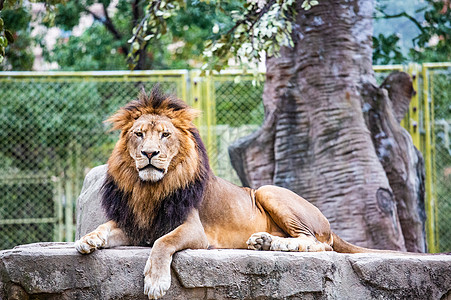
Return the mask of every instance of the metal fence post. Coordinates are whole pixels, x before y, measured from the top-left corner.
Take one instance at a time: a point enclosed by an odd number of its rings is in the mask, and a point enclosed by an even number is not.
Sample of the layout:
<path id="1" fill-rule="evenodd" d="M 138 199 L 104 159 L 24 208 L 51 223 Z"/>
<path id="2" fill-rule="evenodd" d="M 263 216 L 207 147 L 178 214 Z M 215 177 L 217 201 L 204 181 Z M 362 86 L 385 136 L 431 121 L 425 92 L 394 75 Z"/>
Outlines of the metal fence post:
<path id="1" fill-rule="evenodd" d="M 193 107 L 201 111 L 201 115 L 195 122 L 195 124 L 199 130 L 206 147 L 210 159 L 216 157 L 216 135 L 214 131 L 216 128 L 216 117 L 214 95 L 214 87 L 212 87 L 212 75 L 209 74 L 203 75 L 198 71 L 190 71 L 191 84 L 190 88 L 191 92 L 191 100 L 187 102 Z M 215 171 L 215 161 L 210 161 L 211 168 Z"/>
<path id="2" fill-rule="evenodd" d="M 419 76 L 420 66 L 414 63 L 408 64 L 408 72 L 412 79 L 412 84 L 415 92 L 411 100 L 409 108 L 408 121 L 408 130 L 410 133 L 414 144 L 419 150 L 421 149 L 420 132 L 419 94 L 420 88 L 419 80 Z"/>
<path id="3" fill-rule="evenodd" d="M 426 209 L 427 221 L 426 228 L 429 251 L 434 253 L 438 251 L 436 242 L 435 225 L 436 221 L 435 204 L 433 177 L 432 162 L 433 158 L 432 153 L 432 133 L 431 126 L 433 126 L 433 114 L 431 114 L 431 109 L 433 109 L 433 104 L 429 95 L 429 74 L 427 65 L 422 65 L 423 87 L 423 107 L 424 121 L 425 135 L 423 153 L 425 160 L 425 171 L 426 203 Z"/>

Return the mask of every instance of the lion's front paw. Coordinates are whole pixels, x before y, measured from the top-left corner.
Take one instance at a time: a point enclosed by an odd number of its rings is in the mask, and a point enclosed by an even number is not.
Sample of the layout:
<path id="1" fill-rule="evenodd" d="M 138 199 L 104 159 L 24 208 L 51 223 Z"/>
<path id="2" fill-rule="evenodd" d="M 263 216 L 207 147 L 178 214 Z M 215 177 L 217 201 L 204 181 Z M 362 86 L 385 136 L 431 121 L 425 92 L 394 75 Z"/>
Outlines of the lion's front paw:
<path id="1" fill-rule="evenodd" d="M 166 276 L 157 276 L 160 278 L 153 278 L 153 276 L 149 275 L 145 277 L 144 282 L 144 294 L 148 296 L 149 299 L 157 299 L 163 297 L 166 293 L 170 287 L 171 283 L 171 278 Z"/>
<path id="2" fill-rule="evenodd" d="M 88 254 L 92 252 L 97 249 L 105 246 L 107 241 L 107 234 L 103 232 L 99 231 L 95 231 L 86 235 L 79 240 L 78 239 L 75 243 L 75 247 L 78 252 L 82 254 Z"/>
<path id="3" fill-rule="evenodd" d="M 152 267 L 151 258 L 147 262 L 144 272 L 144 294 L 148 296 L 149 299 L 157 299 L 163 297 L 169 289 L 171 284 L 171 279 L 170 268 L 162 267 L 157 272 L 156 268 L 151 272 Z"/>
<path id="4" fill-rule="evenodd" d="M 260 233 L 255 233 L 250 237 L 246 243 L 248 245 L 248 249 L 255 250 L 270 250 L 271 244 L 273 239 L 271 235 L 269 233 L 263 232 L 258 232 Z"/>

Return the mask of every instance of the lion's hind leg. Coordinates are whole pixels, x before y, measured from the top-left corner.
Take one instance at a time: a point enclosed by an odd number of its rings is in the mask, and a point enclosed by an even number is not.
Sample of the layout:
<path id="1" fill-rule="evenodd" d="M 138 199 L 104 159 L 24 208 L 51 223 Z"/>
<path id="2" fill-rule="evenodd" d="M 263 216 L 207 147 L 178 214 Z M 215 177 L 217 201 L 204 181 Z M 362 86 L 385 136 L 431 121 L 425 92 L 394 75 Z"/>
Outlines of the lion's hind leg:
<path id="1" fill-rule="evenodd" d="M 292 237 L 286 238 L 275 236 L 265 232 L 259 232 L 252 235 L 247 242 L 248 248 L 254 250 L 268 250 L 275 251 L 308 252 L 313 252 L 332 251 L 331 246 L 326 243 L 321 242 L 317 241 L 315 237 L 302 235 L 298 237 L 294 238 Z"/>
<path id="2" fill-rule="evenodd" d="M 287 251 L 307 251 L 311 252 L 326 251 L 331 251 L 332 237 L 329 222 L 321 212 L 313 205 L 298 195 L 287 189 L 275 186 L 268 185 L 257 189 L 255 193 L 255 201 L 263 208 L 278 227 L 285 233 L 287 237 L 280 237 L 264 232 L 256 233 L 251 236 L 247 243 L 249 249 L 262 250 Z"/>

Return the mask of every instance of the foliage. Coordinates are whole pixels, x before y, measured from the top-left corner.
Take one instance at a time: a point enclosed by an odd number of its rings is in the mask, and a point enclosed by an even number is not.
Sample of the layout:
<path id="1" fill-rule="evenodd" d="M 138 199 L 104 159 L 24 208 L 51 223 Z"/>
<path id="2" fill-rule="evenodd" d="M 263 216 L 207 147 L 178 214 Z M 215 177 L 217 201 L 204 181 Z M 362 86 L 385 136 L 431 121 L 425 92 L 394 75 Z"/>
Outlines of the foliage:
<path id="1" fill-rule="evenodd" d="M 189 68 L 198 67 L 205 61 L 204 69 L 221 69 L 227 66 L 230 58 L 234 58 L 245 67 L 254 67 L 263 55 L 277 55 L 281 46 L 292 46 L 291 33 L 296 4 L 308 10 L 319 2 L 315 0 L 283 0 L 185 1 L 181 0 L 151 1 L 135 1 L 119 0 L 115 5 L 116 12 L 112 13 L 109 0 L 90 0 L 76 1 L 54 0 L 47 3 L 48 12 L 40 22 L 48 27 L 56 26 L 64 30 L 65 34 L 53 49 L 46 48 L 41 36 L 36 40 L 44 49 L 44 56 L 48 62 L 57 62 L 62 70 L 99 70 L 132 68 L 139 69 L 156 69 Z M 376 18 L 394 19 L 399 18 L 408 20 L 420 31 L 407 56 L 399 46 L 399 36 L 394 33 L 380 34 L 374 37 L 374 58 L 374 64 L 402 63 L 410 59 L 418 62 L 427 61 L 451 61 L 451 44 L 450 39 L 451 25 L 450 4 L 448 0 L 435 1 L 426 0 L 426 4 L 416 11 L 407 10 L 400 13 L 390 14 L 385 12 L 387 0 L 378 0 L 378 12 Z M 0 24 L 4 21 L 5 26 L 0 26 L 0 56 L 6 48 L 7 63 L 3 63 L 3 69 L 26 70 L 31 69 L 33 62 L 30 33 L 30 14 L 28 5 L 18 1 L 11 0 L 8 7 L 15 9 L 2 10 Z M 93 26 L 84 31 L 81 36 L 74 36 L 71 32 L 79 23 L 80 17 L 90 13 L 96 21 Z M 101 5 L 106 16 L 98 15 L 89 8 L 94 4 Z M 418 21 L 417 17 L 420 12 L 424 15 L 425 22 Z M 406 8 L 409 4 L 398 4 L 397 8 Z M 124 63 L 124 57 L 128 57 L 128 61 Z M 10 41 L 5 36 L 11 36 Z"/>
<path id="2" fill-rule="evenodd" d="M 3 69 L 30 70 L 33 63 L 34 58 L 30 49 L 31 40 L 29 36 L 30 32 L 29 22 L 31 18 L 29 10 L 29 2 L 25 2 L 21 0 L 0 0 L 0 65 L 7 56 L 9 61 L 1 68 Z M 40 2 L 45 3 L 48 10 L 50 11 L 53 6 L 58 3 L 66 3 L 67 0 L 35 0 L 32 2 Z M 15 41 L 20 39 L 19 44 Z"/>
<path id="3" fill-rule="evenodd" d="M 276 55 L 282 46 L 294 46 L 291 38 L 292 24 L 295 14 L 296 0 L 251 0 L 243 3 L 242 7 L 230 11 L 234 24 L 230 29 L 222 28 L 217 24 L 211 29 L 215 35 L 211 41 L 207 42 L 204 54 L 208 61 L 202 68 L 219 70 L 227 66 L 228 58 L 235 57 L 245 66 L 255 66 L 257 62 L 261 60 L 261 55 Z M 160 37 L 167 32 L 168 20 L 175 16 L 183 6 L 184 0 L 172 0 L 170 1 L 151 1 L 146 8 L 146 17 L 134 28 L 132 37 L 129 41 L 132 45 L 132 52 L 128 55 L 131 59 L 131 68 L 139 59 L 139 50 L 143 48 L 149 40 Z M 304 0 L 301 5 L 306 11 L 319 2 L 315 0 Z M 224 10 L 223 1 L 216 2 L 218 9 Z"/>
<path id="4" fill-rule="evenodd" d="M 411 49 L 410 54 L 413 60 L 420 62 L 421 61 L 437 62 L 442 61 L 451 61 L 451 4 L 449 0 L 437 1 L 427 0 L 428 5 L 424 13 L 425 24 L 422 28 L 421 33 L 416 39 L 417 45 L 420 47 Z"/>
<path id="5" fill-rule="evenodd" d="M 382 33 L 377 36 L 373 36 L 373 64 L 380 64 L 384 65 L 392 63 L 401 64 L 405 62 L 406 58 L 404 57 L 398 44 L 400 38 L 396 34 L 392 34 L 388 36 L 383 35 Z"/>
<path id="6" fill-rule="evenodd" d="M 399 46 L 399 37 L 395 34 L 390 32 L 373 37 L 374 50 L 373 55 L 373 63 L 378 64 L 403 63 L 409 59 L 416 62 L 426 62 L 451 61 L 451 5 L 449 0 L 442 0 L 438 1 L 432 0 L 425 0 L 426 3 L 412 13 L 405 11 L 393 14 L 387 13 L 387 1 L 379 0 L 375 15 L 376 19 L 402 19 L 407 20 L 410 25 L 418 29 L 418 35 L 412 41 L 413 45 L 409 50 L 406 58 L 401 52 Z M 423 22 L 417 17 L 422 14 Z M 396 5 L 402 5 L 401 2 Z M 405 5 L 409 4 L 403 2 Z"/>
<path id="7" fill-rule="evenodd" d="M 13 34 L 10 29 L 5 26 L 5 23 L 3 17 L 4 12 L 3 11 L 1 16 L 0 14 L 0 63 L 2 63 L 4 59 L 6 52 L 6 47 L 8 46 L 8 42 L 10 44 L 14 43 L 14 38 Z M 4 1 L 0 1 L 0 11 L 2 11 L 4 7 Z"/>
<path id="8" fill-rule="evenodd" d="M 165 27 L 158 29 L 163 32 L 150 34 L 157 29 L 145 13 L 146 1 L 138 1 L 132 2 L 124 0 L 118 0 L 115 13 L 108 12 L 109 1 L 89 1 L 71 2 L 64 5 L 57 5 L 52 17 L 45 24 L 58 26 L 68 32 L 69 37 L 60 38 L 55 48 L 44 51 L 46 60 L 56 62 L 64 70 L 92 70 L 123 69 L 130 65 L 126 62 L 133 62 L 133 57 L 137 57 L 133 65 L 135 69 L 164 69 L 183 68 L 188 69 L 199 66 L 204 48 L 204 44 L 212 35 L 211 30 L 216 22 L 227 26 L 231 21 L 226 12 L 218 11 L 213 3 L 194 1 L 188 1 L 182 6 L 183 13 L 174 14 L 170 19 L 165 20 Z M 78 24 L 80 17 L 84 14 L 91 14 L 97 21 L 80 36 L 75 36 L 69 33 Z M 93 2 L 103 7 L 105 18 L 97 15 L 89 7 Z M 139 43 L 133 34 L 144 30 L 149 34 Z M 237 6 L 239 0 L 229 1 L 225 5 L 228 9 Z M 125 60 L 128 55 L 131 60 Z M 155 1 L 154 5 L 161 2 Z M 167 17 L 168 12 L 162 17 Z M 45 49 L 45 44 L 40 45 Z M 150 43 L 149 38 L 153 38 Z"/>
<path id="9" fill-rule="evenodd" d="M 21 6 L 21 7 L 6 9 L 1 11 L 2 18 L 0 21 L 0 32 L 3 30 L 4 37 L 0 37 L 0 63 L 5 57 L 6 59 L 0 67 L 0 70 L 30 70 L 34 61 L 34 56 L 31 50 L 31 45 L 32 41 L 30 35 L 30 28 L 29 24 L 31 19 L 28 6 Z M 4 23 L 8 25 L 8 29 L 5 29 Z"/>
<path id="10" fill-rule="evenodd" d="M 128 68 L 122 54 L 121 41 L 116 40 L 108 33 L 103 25 L 99 23 L 95 23 L 90 27 L 80 36 L 72 36 L 68 38 L 60 38 L 52 50 L 47 49 L 44 45 L 42 45 L 45 50 L 44 55 L 47 61 L 57 62 L 61 69 L 74 71 L 95 70 L 124 70 Z"/>

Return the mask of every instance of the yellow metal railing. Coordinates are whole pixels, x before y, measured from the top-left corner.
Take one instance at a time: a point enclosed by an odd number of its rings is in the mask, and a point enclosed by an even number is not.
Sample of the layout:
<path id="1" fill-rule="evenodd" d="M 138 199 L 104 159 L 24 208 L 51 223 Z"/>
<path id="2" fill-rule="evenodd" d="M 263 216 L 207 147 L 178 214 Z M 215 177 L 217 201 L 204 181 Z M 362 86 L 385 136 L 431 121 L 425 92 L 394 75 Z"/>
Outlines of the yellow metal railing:
<path id="1" fill-rule="evenodd" d="M 422 74 L 423 80 L 423 111 L 425 120 L 424 124 L 425 132 L 424 147 L 421 149 L 425 158 L 425 176 L 426 180 L 425 184 L 426 194 L 426 201 L 425 206 L 427 219 L 426 228 L 429 251 L 435 253 L 438 251 L 437 246 L 437 242 L 438 234 L 436 230 L 437 226 L 436 225 L 437 216 L 435 211 L 436 203 L 436 198 L 434 192 L 434 188 L 433 184 L 434 180 L 432 147 L 433 139 L 433 131 L 430 124 L 434 124 L 433 119 L 433 105 L 432 98 L 429 97 L 429 77 L 428 75 L 429 69 L 423 66 Z"/>
<path id="2" fill-rule="evenodd" d="M 436 157 L 435 132 L 434 127 L 435 123 L 434 110 L 435 109 L 433 87 L 434 81 L 430 80 L 434 73 L 440 70 L 451 68 L 451 62 L 444 63 L 426 63 L 422 64 L 422 69 L 423 85 L 422 89 L 423 93 L 423 105 L 425 124 L 424 123 L 425 133 L 425 146 L 423 149 L 423 154 L 425 158 L 426 190 L 426 208 L 427 220 L 426 229 L 428 236 L 429 251 L 434 253 L 445 250 L 439 246 L 439 221 L 438 214 L 439 208 L 437 204 L 437 192 L 436 188 L 437 184 Z M 451 222 L 450 218 L 447 222 Z"/>

